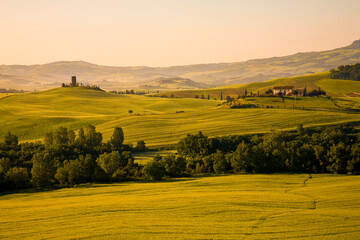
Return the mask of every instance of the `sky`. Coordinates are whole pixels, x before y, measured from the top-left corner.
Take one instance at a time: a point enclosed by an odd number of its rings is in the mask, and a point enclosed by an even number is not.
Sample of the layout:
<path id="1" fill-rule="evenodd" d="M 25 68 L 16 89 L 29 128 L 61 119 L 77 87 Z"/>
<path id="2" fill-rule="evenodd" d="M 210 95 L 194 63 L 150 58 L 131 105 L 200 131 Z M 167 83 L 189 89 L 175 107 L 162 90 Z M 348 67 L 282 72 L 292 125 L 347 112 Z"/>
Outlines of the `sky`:
<path id="1" fill-rule="evenodd" d="M 30 0 L 0 0 L 0 64 L 10 65 L 15 64 L 42 64 L 57 61 L 76 61 L 81 60 L 101 65 L 120 66 L 150 66 L 155 67 L 206 63 L 237 62 L 253 59 L 287 55 L 302 52 L 327 50 L 345 46 L 360 38 L 360 0 L 354 0 Z"/>

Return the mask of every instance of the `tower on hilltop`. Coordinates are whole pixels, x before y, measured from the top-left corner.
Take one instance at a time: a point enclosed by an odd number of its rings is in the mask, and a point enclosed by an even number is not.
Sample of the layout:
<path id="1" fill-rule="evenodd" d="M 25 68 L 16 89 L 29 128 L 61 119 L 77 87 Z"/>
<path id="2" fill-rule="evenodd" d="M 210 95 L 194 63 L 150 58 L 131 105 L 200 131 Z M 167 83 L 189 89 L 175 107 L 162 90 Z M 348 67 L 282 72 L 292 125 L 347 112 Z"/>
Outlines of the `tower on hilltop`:
<path id="1" fill-rule="evenodd" d="M 71 76 L 71 81 L 70 86 L 74 87 L 77 86 L 76 80 L 76 76 Z"/>

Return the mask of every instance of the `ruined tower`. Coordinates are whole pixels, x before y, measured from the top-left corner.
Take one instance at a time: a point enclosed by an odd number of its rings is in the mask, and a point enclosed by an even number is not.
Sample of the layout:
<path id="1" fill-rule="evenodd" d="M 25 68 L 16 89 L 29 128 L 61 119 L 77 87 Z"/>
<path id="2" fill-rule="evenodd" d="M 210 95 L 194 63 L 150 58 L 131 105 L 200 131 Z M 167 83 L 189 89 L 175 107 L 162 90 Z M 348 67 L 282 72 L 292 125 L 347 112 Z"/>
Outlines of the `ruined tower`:
<path id="1" fill-rule="evenodd" d="M 71 81 L 70 85 L 73 87 L 77 86 L 76 80 L 76 76 L 71 76 Z"/>

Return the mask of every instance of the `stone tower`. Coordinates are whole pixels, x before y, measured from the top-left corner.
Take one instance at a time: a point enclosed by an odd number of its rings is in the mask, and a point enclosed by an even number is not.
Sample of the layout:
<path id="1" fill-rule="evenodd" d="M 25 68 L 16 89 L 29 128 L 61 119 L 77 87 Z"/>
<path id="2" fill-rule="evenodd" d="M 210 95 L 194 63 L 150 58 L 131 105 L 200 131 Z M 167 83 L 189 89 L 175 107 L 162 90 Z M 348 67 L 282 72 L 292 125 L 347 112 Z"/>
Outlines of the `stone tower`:
<path id="1" fill-rule="evenodd" d="M 71 84 L 69 84 L 73 87 L 77 86 L 76 80 L 76 76 L 71 76 Z"/>

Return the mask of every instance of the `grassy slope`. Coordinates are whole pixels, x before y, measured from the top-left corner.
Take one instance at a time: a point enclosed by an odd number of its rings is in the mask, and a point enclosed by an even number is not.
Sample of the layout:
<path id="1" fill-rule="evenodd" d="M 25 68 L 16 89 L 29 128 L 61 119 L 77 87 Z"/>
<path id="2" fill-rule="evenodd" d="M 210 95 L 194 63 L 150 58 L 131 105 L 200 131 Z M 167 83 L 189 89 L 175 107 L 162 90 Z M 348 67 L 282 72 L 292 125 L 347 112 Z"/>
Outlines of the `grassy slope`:
<path id="1" fill-rule="evenodd" d="M 19 136 L 21 141 L 43 138 L 46 132 L 53 130 L 60 126 L 64 126 L 75 130 L 87 123 L 95 124 L 98 131 L 102 132 L 105 140 L 109 139 L 115 126 L 122 126 L 126 137 L 125 141 L 134 143 L 138 140 L 144 140 L 149 145 L 164 145 L 175 143 L 187 134 L 202 131 L 210 136 L 236 134 L 261 133 L 279 129 L 293 129 L 299 122 L 307 126 L 360 120 L 359 114 L 354 114 L 337 111 L 337 107 L 324 98 L 297 98 L 296 107 L 305 107 L 309 109 L 313 108 L 318 111 L 292 109 L 295 99 L 286 99 L 285 104 L 286 109 L 282 109 L 285 105 L 277 99 L 273 99 L 272 105 L 280 109 L 228 109 L 217 106 L 221 101 L 193 99 L 185 99 L 153 98 L 142 96 L 110 94 L 93 90 L 78 88 L 60 88 L 37 93 L 19 94 L 0 99 L 0 126 L 0 136 L 4 135 L 8 130 Z M 140 113 L 140 116 L 129 115 L 128 109 L 132 109 L 136 113 Z M 176 111 L 185 111 L 176 115 Z"/>
<path id="2" fill-rule="evenodd" d="M 303 88 L 306 86 L 308 90 L 317 89 L 320 87 L 327 92 L 327 95 L 334 96 L 342 96 L 349 93 L 356 92 L 360 92 L 360 81 L 341 80 L 329 79 L 329 72 L 324 72 L 320 73 L 303 76 L 285 78 L 281 78 L 263 82 L 259 82 L 244 84 L 230 85 L 212 89 L 198 90 L 188 90 L 171 92 L 165 94 L 169 96 L 173 94 L 177 97 L 182 97 L 191 98 L 197 95 L 202 96 L 200 95 L 204 94 L 206 98 L 208 94 L 213 98 L 220 98 L 221 91 L 224 97 L 228 95 L 232 97 L 236 97 L 244 94 L 244 90 L 246 89 L 250 95 L 250 92 L 257 93 L 257 91 L 263 93 L 270 88 L 272 88 L 275 86 L 288 85 L 293 86 L 296 88 Z"/>
<path id="3" fill-rule="evenodd" d="M 308 174 L 283 175 L 237 175 L 180 179 L 167 182 L 147 183 L 126 183 L 106 185 L 86 185 L 82 187 L 56 190 L 47 192 L 10 194 L 0 197 L 0 238 L 22 239 L 26 238 L 39 239 L 78 239 L 82 238 L 91 239 L 287 239 L 291 238 L 312 239 L 358 239 L 360 228 L 359 220 L 360 216 L 360 177 L 341 175 L 314 175 L 310 180 Z"/>

